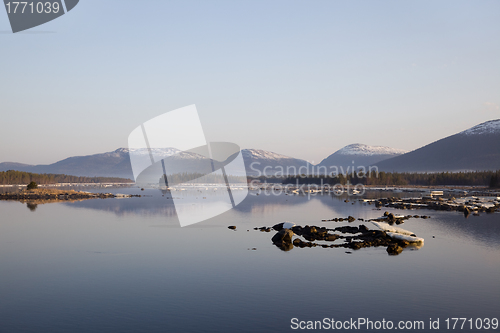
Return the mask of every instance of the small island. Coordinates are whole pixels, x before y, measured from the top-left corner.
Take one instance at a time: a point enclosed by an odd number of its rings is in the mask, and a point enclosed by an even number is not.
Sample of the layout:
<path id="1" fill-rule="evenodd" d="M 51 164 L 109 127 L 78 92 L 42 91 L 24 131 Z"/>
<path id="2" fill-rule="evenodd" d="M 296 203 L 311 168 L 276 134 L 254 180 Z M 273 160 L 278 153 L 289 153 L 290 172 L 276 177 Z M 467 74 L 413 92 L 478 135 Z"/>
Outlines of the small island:
<path id="1" fill-rule="evenodd" d="M 130 195 L 106 193 L 95 193 L 71 190 L 65 190 L 42 188 L 36 188 L 32 189 L 25 189 L 16 193 L 0 193 L 0 200 L 10 200 L 19 201 L 23 203 L 30 203 L 39 204 L 64 201 L 77 201 L 91 199 L 121 198 L 128 197 L 140 197 L 140 195 Z"/>

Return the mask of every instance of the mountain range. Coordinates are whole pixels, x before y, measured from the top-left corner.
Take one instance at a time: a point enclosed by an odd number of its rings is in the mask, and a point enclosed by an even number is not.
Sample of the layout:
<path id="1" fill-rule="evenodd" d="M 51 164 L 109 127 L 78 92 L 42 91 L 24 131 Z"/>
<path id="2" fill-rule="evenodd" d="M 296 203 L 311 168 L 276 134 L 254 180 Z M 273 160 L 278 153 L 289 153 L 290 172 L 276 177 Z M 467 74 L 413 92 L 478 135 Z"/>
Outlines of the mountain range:
<path id="1" fill-rule="evenodd" d="M 500 169 L 500 119 L 483 123 L 451 136 L 442 139 L 410 152 L 389 147 L 373 146 L 357 143 L 346 146 L 327 157 L 315 166 L 304 160 L 258 149 L 243 149 L 242 153 L 248 174 L 253 176 L 295 173 L 299 174 L 327 170 L 329 174 L 333 166 L 340 172 L 348 172 L 352 170 L 346 168 L 377 166 L 379 171 L 418 172 L 493 170 Z M 70 157 L 49 165 L 32 165 L 10 162 L 0 163 L 0 171 L 14 170 L 38 173 L 64 174 L 80 176 L 109 176 L 133 179 L 128 148 L 120 148 L 115 151 L 85 156 Z M 172 162 L 170 170 L 190 172 L 196 171 L 199 166 L 207 163 L 207 159 L 194 153 L 182 152 L 174 148 L 155 149 L 155 153 L 167 157 Z M 142 151 L 133 153 L 140 153 L 149 154 L 147 148 Z"/>

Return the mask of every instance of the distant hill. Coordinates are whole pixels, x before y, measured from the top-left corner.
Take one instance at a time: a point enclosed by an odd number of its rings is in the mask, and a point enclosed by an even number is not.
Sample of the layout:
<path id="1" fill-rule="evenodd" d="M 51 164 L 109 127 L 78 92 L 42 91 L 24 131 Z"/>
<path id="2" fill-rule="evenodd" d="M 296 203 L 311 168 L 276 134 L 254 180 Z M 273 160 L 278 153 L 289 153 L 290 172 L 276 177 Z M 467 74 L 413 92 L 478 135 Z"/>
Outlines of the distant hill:
<path id="1" fill-rule="evenodd" d="M 255 149 L 243 149 L 242 153 L 248 175 L 253 176 L 283 174 L 298 174 L 316 172 L 324 173 L 324 168 L 329 173 L 336 171 L 345 173 L 348 168 L 363 166 L 367 168 L 376 165 L 380 171 L 413 172 L 423 172 L 493 170 L 500 169 L 500 119 L 486 122 L 459 133 L 440 140 L 410 152 L 387 147 L 365 145 L 359 143 L 346 146 L 327 157 L 314 167 L 307 161 L 267 151 Z M 116 177 L 133 179 L 128 148 L 121 148 L 112 152 L 83 156 L 70 157 L 49 165 L 32 165 L 10 162 L 0 163 L 0 171 L 15 170 L 41 174 L 45 173 L 92 177 Z M 155 149 L 155 155 L 168 157 L 170 173 L 187 172 L 196 172 L 202 168 L 206 170 L 211 161 L 195 153 L 182 152 L 174 148 Z M 151 179 L 156 181 L 158 170 L 151 173 Z M 134 153 L 149 154 L 147 149 L 138 150 Z M 331 169 L 336 166 L 338 170 Z"/>
<path id="2" fill-rule="evenodd" d="M 379 171 L 416 172 L 464 171 L 487 170 L 495 170 L 500 169 L 500 119 L 483 123 L 451 136 L 442 139 L 410 152 L 393 158 L 382 161 L 377 164 Z"/>
<path id="3" fill-rule="evenodd" d="M 46 165 L 30 165 L 6 162 L 7 163 L 0 163 L 0 171 L 15 170 L 43 174 L 43 173 L 72 175 L 76 176 L 99 177 L 110 177 L 133 178 L 127 149 L 118 149 L 112 152 L 85 156 L 70 157 L 52 164 Z"/>
<path id="4" fill-rule="evenodd" d="M 356 170 L 359 166 L 363 166 L 367 171 L 369 166 L 372 166 L 381 161 L 406 153 L 406 151 L 382 146 L 368 146 L 370 145 L 356 143 L 346 146 L 332 154 L 320 162 L 314 169 L 319 170 L 321 174 L 323 169 L 317 167 L 326 167 L 327 173 L 329 174 L 334 171 L 336 166 L 338 168 L 338 172 L 343 173 L 352 170 L 353 165 Z"/>
<path id="5" fill-rule="evenodd" d="M 133 179 L 133 175 L 130 162 L 129 149 L 121 148 L 112 152 L 83 156 L 70 157 L 49 165 L 32 165 L 8 162 L 0 163 L 0 171 L 14 170 L 41 174 L 46 173 L 93 177 L 116 177 Z M 306 161 L 266 151 L 254 149 L 243 149 L 242 153 L 248 175 L 261 175 L 265 170 L 268 175 L 273 175 L 281 170 L 286 171 L 287 166 L 292 170 L 297 170 L 301 167 L 305 168 L 311 165 Z M 161 155 L 168 158 L 167 170 L 172 171 L 168 173 L 193 172 L 211 169 L 209 159 L 193 153 L 182 152 L 174 148 L 166 148 L 162 149 L 155 149 L 155 155 Z M 144 175 L 150 181 L 156 180 L 158 172 L 158 165 Z M 134 149 L 135 153 L 149 154 L 148 149 Z"/>
<path id="6" fill-rule="evenodd" d="M 270 176 L 278 174 L 282 175 L 287 173 L 296 174 L 300 174 L 303 170 L 305 174 L 307 171 L 312 169 L 312 165 L 307 161 L 267 151 L 255 149 L 243 149 L 242 152 L 246 167 L 247 173 L 250 176 L 258 176 L 263 175 Z"/>

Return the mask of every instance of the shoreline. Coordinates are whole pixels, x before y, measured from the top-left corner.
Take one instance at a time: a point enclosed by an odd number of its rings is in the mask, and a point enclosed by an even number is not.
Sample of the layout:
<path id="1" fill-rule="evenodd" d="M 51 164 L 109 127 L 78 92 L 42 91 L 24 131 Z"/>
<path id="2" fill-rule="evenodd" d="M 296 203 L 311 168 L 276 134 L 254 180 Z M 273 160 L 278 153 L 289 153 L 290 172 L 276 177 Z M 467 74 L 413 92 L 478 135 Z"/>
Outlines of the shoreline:
<path id="1" fill-rule="evenodd" d="M 44 184 L 38 184 L 38 187 L 54 187 L 73 186 L 116 186 L 131 185 L 135 185 L 135 183 L 111 183 L 108 182 L 104 183 L 66 183 Z M 25 187 L 29 184 L 0 184 L 0 187 Z"/>
<path id="2" fill-rule="evenodd" d="M 7 201 L 18 201 L 22 203 L 35 203 L 39 204 L 55 202 L 70 202 L 91 199 L 123 198 L 141 197 L 141 195 L 120 194 L 106 193 L 95 193 L 71 190 L 47 189 L 42 189 L 38 188 L 33 190 L 26 190 L 26 189 L 16 193 L 0 193 L 0 200 Z"/>

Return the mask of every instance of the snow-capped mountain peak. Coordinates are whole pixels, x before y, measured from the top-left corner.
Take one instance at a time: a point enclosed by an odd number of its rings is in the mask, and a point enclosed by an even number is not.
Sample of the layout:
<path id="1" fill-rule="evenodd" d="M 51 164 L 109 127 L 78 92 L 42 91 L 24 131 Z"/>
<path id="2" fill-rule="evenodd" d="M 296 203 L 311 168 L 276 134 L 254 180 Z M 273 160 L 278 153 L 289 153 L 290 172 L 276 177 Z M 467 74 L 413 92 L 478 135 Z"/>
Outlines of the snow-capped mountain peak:
<path id="1" fill-rule="evenodd" d="M 363 144 L 355 143 L 357 144 L 352 144 L 344 147 L 336 152 L 337 154 L 344 155 L 372 156 L 375 155 L 399 155 L 403 154 L 407 152 L 406 150 L 398 149 L 382 146 L 371 146 Z"/>
<path id="2" fill-rule="evenodd" d="M 116 150 L 115 149 L 114 153 L 123 154 L 129 154 L 131 153 L 137 156 L 138 155 L 148 155 L 151 153 L 155 156 L 165 158 L 181 152 L 179 149 L 173 148 L 153 148 L 149 149 L 145 148 L 120 148 Z"/>
<path id="3" fill-rule="evenodd" d="M 275 160 L 286 159 L 290 159 L 291 157 L 263 150 L 255 149 L 244 149 L 243 148 L 242 153 L 243 158 L 260 159 Z"/>
<path id="4" fill-rule="evenodd" d="M 500 119 L 495 119 L 497 120 L 493 120 L 482 123 L 466 130 L 459 133 L 459 134 L 470 135 L 492 134 L 500 133 Z"/>

